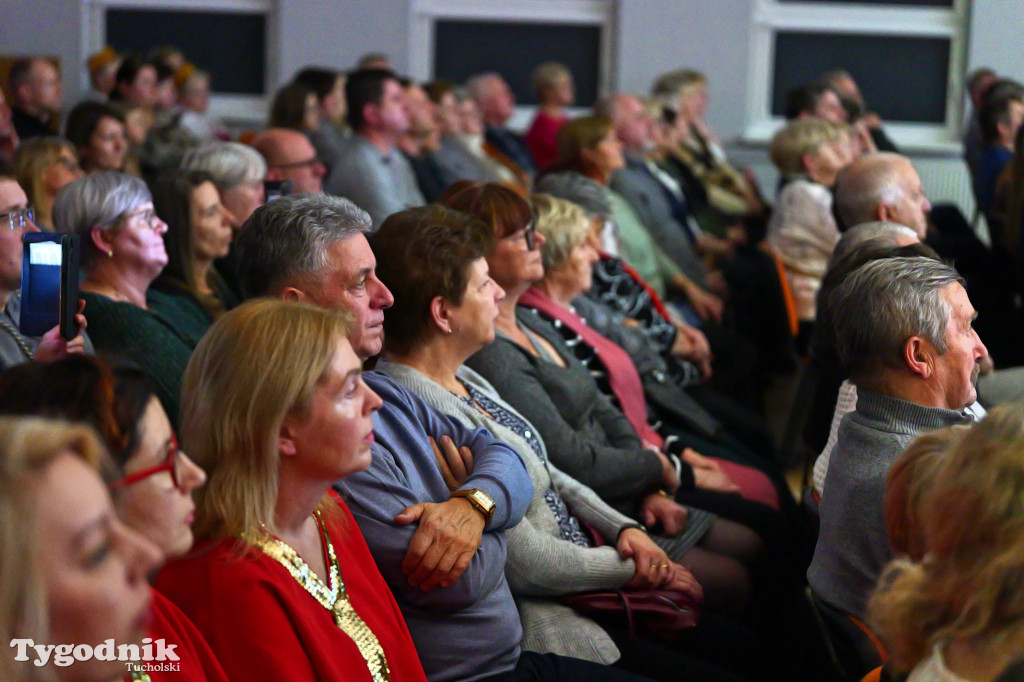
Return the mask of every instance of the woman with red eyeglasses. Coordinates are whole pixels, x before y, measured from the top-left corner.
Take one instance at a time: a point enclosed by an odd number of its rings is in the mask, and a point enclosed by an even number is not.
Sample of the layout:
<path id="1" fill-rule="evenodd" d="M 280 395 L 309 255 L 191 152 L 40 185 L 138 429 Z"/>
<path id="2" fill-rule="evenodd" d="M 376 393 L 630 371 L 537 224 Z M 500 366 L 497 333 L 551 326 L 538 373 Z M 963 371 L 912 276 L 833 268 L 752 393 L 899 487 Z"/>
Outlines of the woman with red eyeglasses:
<path id="1" fill-rule="evenodd" d="M 52 363 L 28 363 L 12 369 L 0 377 L 0 413 L 12 415 L 34 415 L 87 423 L 98 432 L 111 454 L 116 471 L 103 473 L 111 481 L 109 485 L 120 520 L 158 546 L 167 559 L 183 555 L 192 547 L 193 491 L 205 483 L 207 474 L 180 450 L 170 422 L 140 369 L 118 365 L 112 369 L 102 360 L 87 356 L 71 356 Z M 172 679 L 178 682 L 227 679 L 202 635 L 179 609 L 153 589 L 151 622 L 146 635 L 155 641 L 163 639 L 181 660 L 174 662 L 180 669 L 172 672 L 151 672 L 131 679 Z"/>

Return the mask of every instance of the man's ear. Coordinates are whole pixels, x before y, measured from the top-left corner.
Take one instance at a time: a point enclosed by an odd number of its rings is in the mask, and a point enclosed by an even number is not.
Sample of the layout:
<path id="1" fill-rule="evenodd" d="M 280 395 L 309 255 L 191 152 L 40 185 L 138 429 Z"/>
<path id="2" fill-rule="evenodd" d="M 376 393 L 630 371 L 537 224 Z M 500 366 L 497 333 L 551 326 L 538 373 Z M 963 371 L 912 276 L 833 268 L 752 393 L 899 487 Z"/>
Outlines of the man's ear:
<path id="1" fill-rule="evenodd" d="M 293 302 L 298 301 L 308 301 L 308 297 L 306 293 L 300 289 L 291 286 L 287 286 L 282 289 L 280 296 L 281 300 Z"/>
<path id="2" fill-rule="evenodd" d="M 934 373 L 934 359 L 935 347 L 921 336 L 911 336 L 904 345 L 903 358 L 906 366 L 913 373 L 925 379 L 929 378 Z"/>
<path id="3" fill-rule="evenodd" d="M 892 205 L 885 203 L 880 203 L 876 210 L 876 217 L 878 221 L 895 222 L 899 222 L 897 219 L 897 213 L 895 209 Z"/>
<path id="4" fill-rule="evenodd" d="M 265 179 L 269 181 L 281 181 L 286 179 L 283 172 L 279 168 L 272 166 L 268 166 L 268 170 Z"/>

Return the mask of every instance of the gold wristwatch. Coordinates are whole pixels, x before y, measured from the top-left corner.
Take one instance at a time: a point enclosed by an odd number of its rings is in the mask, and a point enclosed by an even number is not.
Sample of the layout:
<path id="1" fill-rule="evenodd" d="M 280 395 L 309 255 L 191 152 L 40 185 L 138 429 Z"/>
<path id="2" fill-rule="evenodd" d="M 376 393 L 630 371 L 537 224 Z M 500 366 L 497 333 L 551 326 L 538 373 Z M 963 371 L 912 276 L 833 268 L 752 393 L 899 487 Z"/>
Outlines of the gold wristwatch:
<path id="1" fill-rule="evenodd" d="M 488 521 L 492 518 L 495 512 L 496 505 L 492 498 L 482 490 L 474 488 L 475 489 L 464 489 L 458 490 L 452 493 L 452 497 L 461 497 L 467 499 L 474 508 L 481 512 Z"/>

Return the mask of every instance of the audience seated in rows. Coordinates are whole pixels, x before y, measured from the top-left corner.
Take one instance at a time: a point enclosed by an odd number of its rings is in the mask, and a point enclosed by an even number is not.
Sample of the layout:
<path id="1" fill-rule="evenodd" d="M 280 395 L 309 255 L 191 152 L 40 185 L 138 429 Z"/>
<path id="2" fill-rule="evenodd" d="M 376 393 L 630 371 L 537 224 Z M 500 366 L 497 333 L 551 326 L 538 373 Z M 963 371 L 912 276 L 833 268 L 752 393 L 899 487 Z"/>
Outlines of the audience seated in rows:
<path id="1" fill-rule="evenodd" d="M 443 680 L 509 675 L 514 670 L 547 670 L 542 679 L 555 679 L 554 670 L 581 671 L 587 667 L 579 661 L 521 652 L 522 626 L 504 575 L 505 551 L 504 531 L 519 522 L 533 494 L 528 474 L 517 453 L 483 429 L 471 430 L 458 420 L 435 411 L 414 394 L 380 372 L 366 372 L 362 378 L 385 402 L 374 418 L 373 458 L 368 470 L 349 475 L 337 484 L 363 533 L 378 566 L 402 610 L 428 679 Z M 368 214 L 344 199 L 309 195 L 281 198 L 258 210 L 239 235 L 243 285 L 249 295 L 269 295 L 347 310 L 356 318 L 348 334 L 353 348 L 361 360 L 379 354 L 382 347 L 384 311 L 394 299 L 375 274 L 376 259 L 364 235 L 373 229 Z M 471 451 L 475 467 L 459 489 L 471 493 L 474 504 L 463 494 L 453 496 L 437 465 L 433 449 L 445 443 Z M 621 680 L 624 675 L 600 670 L 594 673 Z"/>
<path id="2" fill-rule="evenodd" d="M 507 577 L 524 623 L 523 647 L 529 650 L 548 651 L 609 664 L 658 679 L 731 679 L 728 673 L 682 652 L 704 654 L 694 649 L 696 632 L 672 648 L 648 639 L 637 643 L 620 625 L 592 621 L 553 600 L 579 591 L 663 586 L 678 589 L 699 599 L 701 589 L 690 572 L 670 560 L 633 519 L 612 509 L 593 491 L 553 467 L 538 430 L 500 396 L 489 382 L 461 363 L 496 337 L 492 321 L 505 292 L 490 276 L 485 256 L 491 252 L 495 236 L 491 228 L 464 214 L 435 207 L 403 211 L 390 217 L 371 239 L 382 279 L 395 294 L 395 306 L 385 319 L 386 359 L 376 365 L 440 410 L 472 426 L 483 427 L 518 450 L 534 483 L 534 495 L 523 522 L 508 533 Z M 451 487 L 457 488 L 469 467 L 447 447 Z M 575 517 L 593 524 L 609 547 L 595 547 Z M 700 627 L 708 637 L 717 624 L 706 613 Z"/>

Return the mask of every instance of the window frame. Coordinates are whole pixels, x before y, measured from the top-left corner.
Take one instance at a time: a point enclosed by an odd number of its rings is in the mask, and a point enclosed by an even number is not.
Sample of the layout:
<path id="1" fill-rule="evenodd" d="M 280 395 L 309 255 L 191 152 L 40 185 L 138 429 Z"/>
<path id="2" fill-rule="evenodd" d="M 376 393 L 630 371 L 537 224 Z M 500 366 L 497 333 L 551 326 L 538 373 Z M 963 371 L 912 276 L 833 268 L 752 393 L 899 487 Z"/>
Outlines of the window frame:
<path id="1" fill-rule="evenodd" d="M 797 31 L 888 36 L 915 38 L 941 37 L 950 39 L 950 60 L 947 66 L 947 92 L 944 124 L 890 122 L 885 123 L 886 132 L 904 149 L 926 151 L 957 151 L 962 130 L 963 75 L 965 71 L 969 0 L 953 0 L 952 8 L 919 7 L 890 4 L 846 4 L 815 2 L 783 2 L 779 0 L 754 0 L 750 37 L 751 51 L 746 122 L 743 140 L 755 143 L 766 143 L 785 120 L 770 114 L 775 55 L 775 33 Z"/>
<path id="2" fill-rule="evenodd" d="M 106 13 L 107 9 L 203 11 L 222 13 L 230 12 L 263 14 L 266 18 L 265 38 L 266 42 L 263 95 L 244 95 L 211 93 L 208 114 L 229 124 L 247 124 L 265 119 L 271 100 L 274 74 L 278 72 L 280 49 L 277 26 L 279 21 L 277 0 L 83 0 L 83 17 L 84 35 L 82 61 L 86 61 L 88 56 L 101 50 L 106 43 Z M 83 70 L 82 81 L 82 93 L 91 88 L 88 73 Z M 196 65 L 201 68 L 212 68 L 213 65 Z"/>
<path id="3" fill-rule="evenodd" d="M 437 22 L 449 20 L 488 21 L 565 24 L 595 26 L 600 29 L 600 62 L 598 66 L 598 97 L 611 92 L 615 81 L 614 46 L 616 9 L 615 0 L 486 0 L 412 0 L 409 16 L 409 49 L 410 77 L 420 82 L 434 80 L 434 49 Z M 538 107 L 517 105 L 508 126 L 517 129 L 526 128 Z M 588 111 L 584 108 L 575 107 L 569 110 L 571 115 L 581 115 Z"/>

